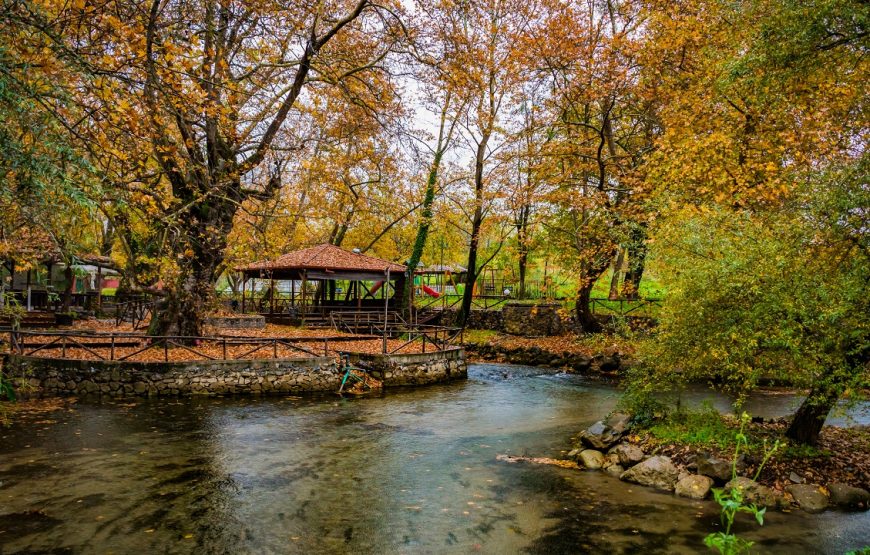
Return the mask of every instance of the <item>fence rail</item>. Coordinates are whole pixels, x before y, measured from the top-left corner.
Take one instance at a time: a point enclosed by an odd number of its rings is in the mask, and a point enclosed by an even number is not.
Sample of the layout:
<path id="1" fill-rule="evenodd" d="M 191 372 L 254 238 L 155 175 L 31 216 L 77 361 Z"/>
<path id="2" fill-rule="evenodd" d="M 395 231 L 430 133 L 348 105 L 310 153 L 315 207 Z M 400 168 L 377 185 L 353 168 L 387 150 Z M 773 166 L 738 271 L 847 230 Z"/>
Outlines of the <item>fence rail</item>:
<path id="1" fill-rule="evenodd" d="M 66 358 L 69 350 L 78 349 L 98 360 L 123 361 L 153 350 L 162 350 L 163 360 L 168 363 L 171 349 L 179 349 L 206 360 L 239 360 L 251 358 L 254 353 L 269 353 L 265 358 L 276 359 L 288 350 L 301 352 L 313 356 L 329 356 L 329 338 L 315 339 L 306 338 L 305 342 L 318 341 L 323 343 L 323 353 L 316 352 L 310 348 L 299 345 L 299 341 L 286 338 L 277 338 L 202 336 L 148 336 L 130 333 L 39 332 L 14 330 L 9 332 L 9 342 L 12 352 L 29 357 L 37 353 L 60 350 L 61 358 Z M 45 338 L 41 342 L 36 338 Z M 238 349 L 245 346 L 249 349 Z M 133 352 L 125 352 L 132 348 Z"/>

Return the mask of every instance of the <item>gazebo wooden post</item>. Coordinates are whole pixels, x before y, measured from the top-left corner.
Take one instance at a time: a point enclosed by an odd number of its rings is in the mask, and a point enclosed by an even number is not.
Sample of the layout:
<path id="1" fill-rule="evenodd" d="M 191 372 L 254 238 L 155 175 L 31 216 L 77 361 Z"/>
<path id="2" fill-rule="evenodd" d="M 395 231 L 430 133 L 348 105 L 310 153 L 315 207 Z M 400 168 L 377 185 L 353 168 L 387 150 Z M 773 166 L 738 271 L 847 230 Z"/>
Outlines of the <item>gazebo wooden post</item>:
<path id="1" fill-rule="evenodd" d="M 270 271 L 270 315 L 274 315 L 275 303 L 275 283 L 273 273 L 274 272 Z"/>
<path id="2" fill-rule="evenodd" d="M 386 277 L 383 288 L 384 292 L 384 319 L 383 328 L 382 351 L 383 355 L 387 353 L 387 327 L 389 306 L 388 301 L 389 298 L 386 293 L 390 283 L 390 269 L 388 266 L 386 274 Z"/>
<path id="3" fill-rule="evenodd" d="M 296 289 L 295 287 L 296 279 L 291 279 L 291 294 L 290 303 L 291 307 L 296 308 Z"/>
<path id="4" fill-rule="evenodd" d="M 303 270 L 302 275 L 302 290 L 301 313 L 301 324 L 304 328 L 305 322 L 306 309 L 307 287 L 307 271 Z"/>
<path id="5" fill-rule="evenodd" d="M 247 278 L 247 274 L 243 273 L 241 293 L 241 313 L 245 315 L 246 307 L 245 293 Z"/>

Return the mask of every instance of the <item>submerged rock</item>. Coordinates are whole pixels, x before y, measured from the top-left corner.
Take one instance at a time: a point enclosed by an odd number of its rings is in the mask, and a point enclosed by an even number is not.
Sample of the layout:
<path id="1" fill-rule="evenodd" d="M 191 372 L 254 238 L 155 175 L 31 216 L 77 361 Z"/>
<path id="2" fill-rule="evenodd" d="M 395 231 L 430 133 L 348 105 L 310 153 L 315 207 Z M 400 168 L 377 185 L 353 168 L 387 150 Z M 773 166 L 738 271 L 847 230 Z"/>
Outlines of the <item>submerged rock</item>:
<path id="1" fill-rule="evenodd" d="M 617 464 L 612 464 L 605 467 L 605 472 L 609 473 L 618 477 L 623 473 L 625 469 L 621 465 Z"/>
<path id="2" fill-rule="evenodd" d="M 702 475 L 688 475 L 678 481 L 675 487 L 675 494 L 679 496 L 694 499 L 703 499 L 707 497 L 714 482 L 710 477 Z"/>
<path id="3" fill-rule="evenodd" d="M 777 507 L 780 495 L 772 489 L 762 485 L 749 478 L 743 477 L 737 477 L 728 482 L 725 486 L 726 491 L 736 488 L 742 492 L 744 503 L 760 505 L 767 507 Z"/>
<path id="4" fill-rule="evenodd" d="M 827 486 L 830 493 L 830 500 L 832 504 L 842 508 L 854 510 L 867 510 L 870 505 L 870 494 L 867 490 L 841 483 L 832 483 Z"/>
<path id="5" fill-rule="evenodd" d="M 813 484 L 794 484 L 786 487 L 786 491 L 793 497 L 802 510 L 811 513 L 820 513 L 827 509 L 828 505 L 828 497 L 823 491 L 820 485 Z"/>
<path id="6" fill-rule="evenodd" d="M 653 456 L 625 471 L 620 477 L 623 480 L 668 491 L 672 491 L 679 475 L 679 471 L 674 465 L 670 458 L 665 456 Z"/>
<path id="7" fill-rule="evenodd" d="M 599 451 L 592 449 L 587 449 L 579 452 L 578 462 L 579 462 L 588 469 L 593 470 L 601 469 L 604 465 L 605 460 L 603 454 Z"/>

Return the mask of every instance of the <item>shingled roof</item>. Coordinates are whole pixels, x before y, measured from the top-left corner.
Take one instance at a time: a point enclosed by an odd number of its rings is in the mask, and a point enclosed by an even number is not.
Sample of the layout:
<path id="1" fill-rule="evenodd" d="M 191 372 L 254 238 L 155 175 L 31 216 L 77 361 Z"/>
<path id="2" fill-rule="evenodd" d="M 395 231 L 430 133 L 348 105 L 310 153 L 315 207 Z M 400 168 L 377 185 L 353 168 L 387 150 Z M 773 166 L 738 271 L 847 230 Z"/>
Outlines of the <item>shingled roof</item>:
<path id="1" fill-rule="evenodd" d="M 256 262 L 236 269 L 248 273 L 260 271 L 284 272 L 309 270 L 333 272 L 386 273 L 388 269 L 392 274 L 403 274 L 407 267 L 386 260 L 349 251 L 330 244 L 322 244 L 284 254 L 276 259 Z"/>

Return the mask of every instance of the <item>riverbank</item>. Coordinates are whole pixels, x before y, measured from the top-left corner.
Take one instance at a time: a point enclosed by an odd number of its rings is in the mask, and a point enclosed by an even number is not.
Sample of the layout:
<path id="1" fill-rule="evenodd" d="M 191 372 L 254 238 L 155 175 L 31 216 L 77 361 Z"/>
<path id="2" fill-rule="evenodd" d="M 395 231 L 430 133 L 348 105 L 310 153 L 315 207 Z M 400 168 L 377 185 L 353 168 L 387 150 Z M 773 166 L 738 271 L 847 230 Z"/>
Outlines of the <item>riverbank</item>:
<path id="1" fill-rule="evenodd" d="M 633 424 L 630 415 L 616 413 L 584 430 L 575 437 L 575 447 L 567 456 L 582 469 L 601 470 L 627 481 L 699 500 L 709 497 L 713 486 L 742 489 L 745 502 L 789 512 L 798 508 L 813 514 L 831 509 L 866 511 L 870 506 L 870 429 L 867 425 L 848 428 L 825 426 L 818 445 L 812 447 L 790 443 L 783 436 L 787 423 L 784 418 L 769 422 L 744 420 L 707 411 L 678 413 L 644 425 Z M 738 450 L 736 437 L 741 432 L 747 440 L 740 443 L 738 459 L 733 459 Z"/>
<path id="2" fill-rule="evenodd" d="M 534 338 L 516 336 L 487 330 L 466 330 L 464 345 L 470 361 L 481 362 L 497 362 L 564 369 L 566 372 L 596 375 L 611 379 L 618 377 L 622 371 L 629 367 L 636 348 L 634 341 L 604 334 L 582 335 L 571 333 L 554 336 Z"/>

